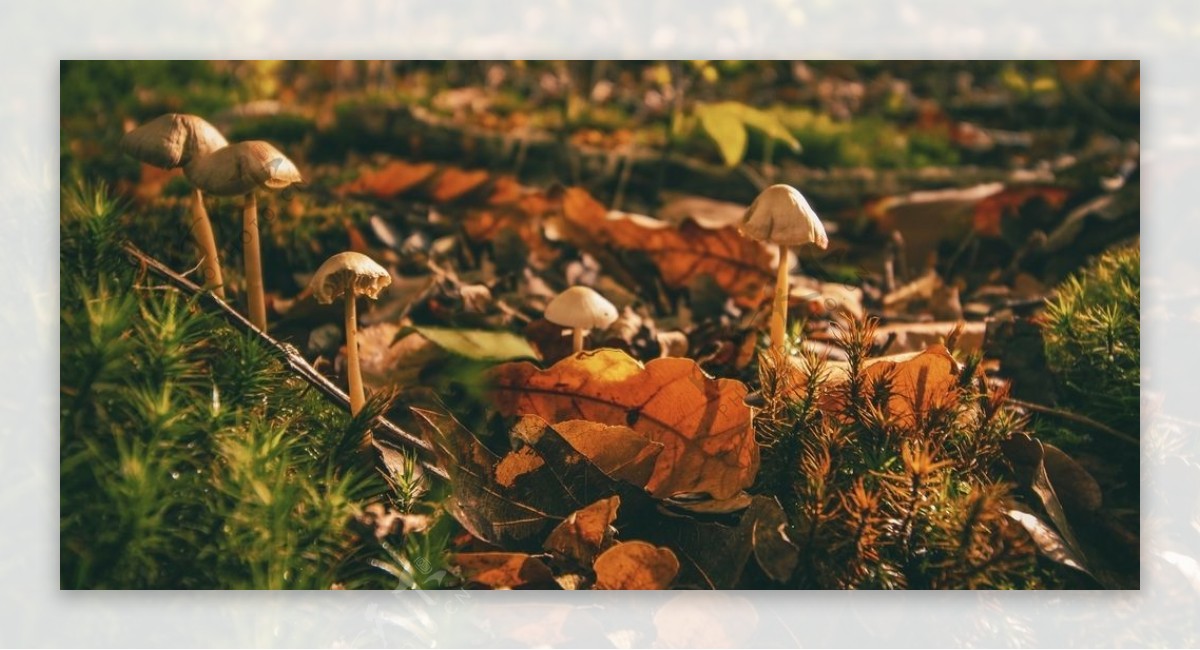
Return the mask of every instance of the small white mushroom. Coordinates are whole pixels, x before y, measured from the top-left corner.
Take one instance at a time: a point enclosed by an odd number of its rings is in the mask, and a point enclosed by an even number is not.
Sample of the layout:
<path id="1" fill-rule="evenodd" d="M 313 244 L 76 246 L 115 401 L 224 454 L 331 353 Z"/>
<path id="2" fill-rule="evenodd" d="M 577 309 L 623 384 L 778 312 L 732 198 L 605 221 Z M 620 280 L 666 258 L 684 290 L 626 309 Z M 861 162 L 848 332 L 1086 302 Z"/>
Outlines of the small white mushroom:
<path id="1" fill-rule="evenodd" d="M 577 353 L 582 350 L 584 333 L 591 328 L 605 329 L 617 319 L 618 314 L 614 305 L 594 290 L 585 286 L 574 286 L 557 295 L 547 306 L 544 315 L 547 320 L 555 324 L 573 329 L 573 351 Z"/>
<path id="2" fill-rule="evenodd" d="M 311 280 L 310 285 L 314 298 L 321 304 L 330 304 L 338 297 L 344 297 L 347 367 L 351 413 L 356 416 L 366 402 L 357 348 L 356 299 L 359 295 L 375 300 L 381 291 L 392 283 L 391 275 L 371 258 L 356 252 L 345 252 L 334 255 L 321 265 Z"/>
<path id="3" fill-rule="evenodd" d="M 251 322 L 266 333 L 267 327 L 255 189 L 279 190 L 303 181 L 297 167 L 274 146 L 262 141 L 248 141 L 233 144 L 192 160 L 185 167 L 185 173 L 195 185 L 212 194 L 220 196 L 246 195 L 243 210 L 243 234 L 246 287 Z"/>
<path id="4" fill-rule="evenodd" d="M 812 244 L 821 249 L 828 248 L 828 238 L 822 223 L 801 193 L 796 189 L 785 184 L 776 184 L 762 191 L 745 213 L 739 229 L 743 235 L 761 241 L 779 245 L 779 264 L 777 274 L 776 291 L 772 308 L 771 329 L 772 347 L 782 354 L 785 349 L 786 317 L 787 313 L 788 281 L 787 247 Z"/>
<path id="5" fill-rule="evenodd" d="M 227 140 L 214 126 L 196 115 L 169 113 L 127 132 L 121 139 L 120 146 L 125 153 L 142 162 L 165 169 L 171 169 L 189 164 L 192 160 L 202 157 L 227 145 Z M 191 231 L 199 250 L 206 286 L 210 286 L 217 297 L 224 299 L 223 279 L 212 227 L 204 205 L 202 190 L 197 186 L 193 191 Z"/>

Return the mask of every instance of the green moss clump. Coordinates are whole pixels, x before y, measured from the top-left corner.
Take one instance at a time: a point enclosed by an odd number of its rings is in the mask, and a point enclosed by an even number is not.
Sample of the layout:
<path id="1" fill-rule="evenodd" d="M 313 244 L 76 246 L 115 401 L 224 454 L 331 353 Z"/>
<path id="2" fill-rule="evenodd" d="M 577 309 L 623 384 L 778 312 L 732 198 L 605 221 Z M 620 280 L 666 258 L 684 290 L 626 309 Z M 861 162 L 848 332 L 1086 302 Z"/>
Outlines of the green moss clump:
<path id="1" fill-rule="evenodd" d="M 1059 286 L 1056 297 L 1048 303 L 1045 315 L 1045 349 L 1049 365 L 1058 376 L 1064 389 L 1066 405 L 1121 431 L 1137 436 L 1139 430 L 1140 358 L 1140 251 L 1138 243 L 1108 251 L 1087 268 L 1069 278 Z"/>
<path id="2" fill-rule="evenodd" d="M 438 566 L 448 537 L 406 536 L 398 551 L 360 525 L 369 506 L 431 510 L 429 503 L 417 504 L 411 479 L 380 474 L 371 455 L 359 451 L 369 421 L 384 405 L 377 399 L 355 419 L 288 371 L 258 336 L 238 331 L 202 309 L 193 298 L 138 272 L 121 251 L 121 210 L 103 190 L 81 189 L 64 195 L 61 234 L 60 585 L 64 588 L 175 588 L 325 589 L 333 586 L 395 588 L 395 564 Z M 422 582 L 405 578 L 403 587 Z"/>

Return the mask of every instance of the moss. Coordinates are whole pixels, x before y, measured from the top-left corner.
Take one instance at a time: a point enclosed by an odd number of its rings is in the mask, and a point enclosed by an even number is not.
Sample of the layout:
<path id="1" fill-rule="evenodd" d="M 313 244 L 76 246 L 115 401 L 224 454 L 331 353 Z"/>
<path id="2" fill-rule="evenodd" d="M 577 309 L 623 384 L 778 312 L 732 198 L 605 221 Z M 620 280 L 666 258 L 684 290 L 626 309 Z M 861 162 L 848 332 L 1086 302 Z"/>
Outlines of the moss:
<path id="1" fill-rule="evenodd" d="M 393 557 L 386 542 L 355 530 L 353 524 L 369 504 L 383 502 L 408 509 L 432 507 L 417 503 L 411 480 L 380 475 L 372 457 L 358 451 L 368 417 L 353 418 L 289 372 L 257 336 L 237 331 L 197 306 L 195 299 L 140 275 L 120 250 L 122 210 L 101 188 L 80 187 L 64 196 L 61 229 L 61 410 L 60 583 L 63 588 L 267 588 L 394 587 L 394 579 L 371 562 Z M 439 562 L 445 544 L 411 535 L 401 542 L 425 554 L 406 561 Z M 377 400 L 370 408 L 376 414 L 384 405 Z"/>
<path id="2" fill-rule="evenodd" d="M 1063 387 L 1067 406 L 1122 431 L 1136 435 L 1139 429 L 1140 361 L 1140 252 L 1138 243 L 1106 252 L 1088 267 L 1065 280 L 1057 289 L 1056 297 L 1049 301 L 1045 315 L 1045 349 L 1048 362 Z"/>

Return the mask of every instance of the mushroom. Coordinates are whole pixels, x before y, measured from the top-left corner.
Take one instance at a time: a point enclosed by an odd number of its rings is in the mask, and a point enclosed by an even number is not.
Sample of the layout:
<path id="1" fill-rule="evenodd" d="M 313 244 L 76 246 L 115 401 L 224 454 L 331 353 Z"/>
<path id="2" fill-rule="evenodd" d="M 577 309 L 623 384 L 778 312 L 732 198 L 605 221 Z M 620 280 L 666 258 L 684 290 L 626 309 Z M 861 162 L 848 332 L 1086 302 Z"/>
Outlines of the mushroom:
<path id="1" fill-rule="evenodd" d="M 828 239 L 823 225 L 799 190 L 785 184 L 775 184 L 762 191 L 746 211 L 740 226 L 740 232 L 744 235 L 760 241 L 779 245 L 779 264 L 770 327 L 772 347 L 781 354 L 785 351 L 785 340 L 788 292 L 788 277 L 787 247 L 815 244 L 820 250 L 828 247 Z"/>
<path id="2" fill-rule="evenodd" d="M 347 362 L 347 369 L 351 414 L 356 416 L 365 403 L 365 397 L 357 347 L 356 298 L 361 295 L 373 299 L 377 298 L 381 290 L 390 285 L 392 281 L 390 274 L 370 257 L 356 252 L 345 252 L 334 255 L 319 267 L 309 285 L 316 300 L 322 304 L 331 304 L 336 297 L 344 295 Z"/>
<path id="3" fill-rule="evenodd" d="M 585 331 L 592 328 L 605 329 L 617 319 L 618 314 L 614 305 L 594 290 L 585 286 L 573 286 L 556 296 L 547 306 L 543 316 L 552 323 L 573 329 L 573 352 L 578 353 L 583 349 L 583 336 Z"/>
<path id="4" fill-rule="evenodd" d="M 281 190 L 292 184 L 303 182 L 299 172 L 294 164 L 272 145 L 263 141 L 248 141 L 229 145 L 193 160 L 185 166 L 185 173 L 196 186 L 214 195 L 225 196 L 245 195 L 243 214 L 243 230 L 244 260 L 250 321 L 265 333 L 267 327 L 255 190 L 259 188 Z"/>
<path id="5" fill-rule="evenodd" d="M 142 162 L 165 169 L 171 169 L 188 165 L 192 160 L 206 155 L 227 145 L 227 140 L 215 127 L 200 117 L 193 115 L 171 113 L 159 117 L 128 132 L 121 138 L 120 147 L 125 153 Z M 223 278 L 211 223 L 204 205 L 202 191 L 198 186 L 193 190 L 191 231 L 199 250 L 206 286 L 211 286 L 216 297 L 224 298 Z"/>

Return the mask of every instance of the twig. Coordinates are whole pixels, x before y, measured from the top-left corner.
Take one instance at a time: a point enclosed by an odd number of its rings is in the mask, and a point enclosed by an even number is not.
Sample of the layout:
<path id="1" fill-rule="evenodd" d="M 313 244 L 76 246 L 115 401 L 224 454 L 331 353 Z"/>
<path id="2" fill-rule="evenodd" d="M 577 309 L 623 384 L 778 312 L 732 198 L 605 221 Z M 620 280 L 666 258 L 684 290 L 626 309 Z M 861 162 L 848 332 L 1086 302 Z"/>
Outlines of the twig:
<path id="1" fill-rule="evenodd" d="M 205 290 L 128 242 L 123 248 L 133 262 L 163 278 L 182 291 L 198 297 L 201 301 L 214 308 L 233 326 L 240 330 L 253 333 L 289 367 L 298 375 L 343 409 L 349 410 L 349 399 L 347 395 L 287 344 L 280 342 L 257 328 L 247 319 L 210 291 Z M 408 449 L 416 452 L 425 468 L 443 479 L 447 478 L 447 474 L 432 461 L 432 451 L 425 441 L 407 432 L 383 417 L 378 417 L 372 422 L 375 444 Z"/>
<path id="2" fill-rule="evenodd" d="M 1068 420 L 1088 426 L 1123 441 L 1136 446 L 1140 445 L 1140 441 L 1136 438 L 1112 428 L 1107 425 L 1085 416 L 1046 406 L 1009 397 L 1004 401 L 1018 407 Z"/>

